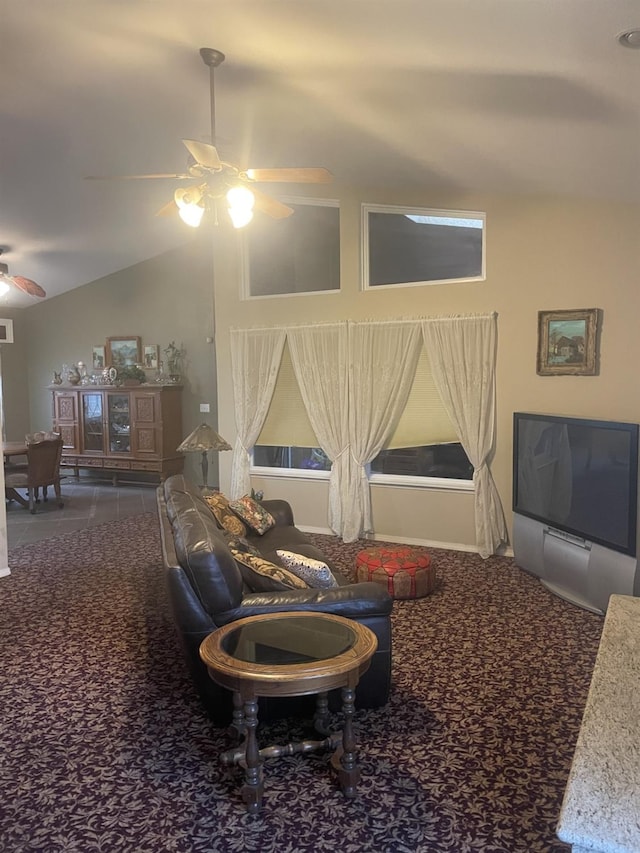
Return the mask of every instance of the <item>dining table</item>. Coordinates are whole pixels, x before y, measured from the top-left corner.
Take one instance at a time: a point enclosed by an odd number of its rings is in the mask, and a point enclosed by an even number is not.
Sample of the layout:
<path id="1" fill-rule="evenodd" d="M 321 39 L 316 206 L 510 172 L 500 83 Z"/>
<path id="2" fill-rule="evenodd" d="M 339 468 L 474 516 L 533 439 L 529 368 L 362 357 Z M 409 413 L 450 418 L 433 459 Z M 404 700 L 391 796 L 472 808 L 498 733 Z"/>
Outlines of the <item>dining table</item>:
<path id="1" fill-rule="evenodd" d="M 3 445 L 3 452 L 5 460 L 6 460 L 13 456 L 21 456 L 27 454 L 27 445 L 25 441 L 6 441 Z"/>

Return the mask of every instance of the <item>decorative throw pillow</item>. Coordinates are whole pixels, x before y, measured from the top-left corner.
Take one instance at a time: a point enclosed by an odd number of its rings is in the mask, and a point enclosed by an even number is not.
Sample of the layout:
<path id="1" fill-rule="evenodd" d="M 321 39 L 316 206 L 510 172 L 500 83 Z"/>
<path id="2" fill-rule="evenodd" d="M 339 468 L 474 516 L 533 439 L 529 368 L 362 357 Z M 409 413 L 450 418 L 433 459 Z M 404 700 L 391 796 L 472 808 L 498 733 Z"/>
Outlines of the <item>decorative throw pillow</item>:
<path id="1" fill-rule="evenodd" d="M 336 579 L 327 565 L 321 561 L 317 560 L 285 550 L 277 550 L 276 553 L 288 570 L 306 582 L 309 587 L 320 588 L 330 588 L 338 586 Z"/>
<path id="2" fill-rule="evenodd" d="M 229 502 L 229 508 L 237 515 L 257 534 L 262 535 L 268 530 L 275 526 L 276 522 L 273 516 L 249 495 L 245 495 L 237 500 Z"/>
<path id="3" fill-rule="evenodd" d="M 293 573 L 282 567 L 266 560 L 260 556 L 256 556 L 236 549 L 231 548 L 231 553 L 238 564 L 244 581 L 251 590 L 257 592 L 269 592 L 275 590 L 298 589 L 307 589 L 307 584 Z"/>
<path id="4" fill-rule="evenodd" d="M 260 557 L 261 555 L 260 551 L 254 546 L 244 537 L 240 537 L 225 530 L 223 533 L 224 538 L 230 550 L 235 550 L 252 555 Z"/>
<path id="5" fill-rule="evenodd" d="M 221 528 L 236 536 L 242 537 L 246 536 L 247 531 L 245 526 L 235 513 L 230 510 L 228 497 L 221 493 L 210 493 L 202 495 L 208 505 Z"/>

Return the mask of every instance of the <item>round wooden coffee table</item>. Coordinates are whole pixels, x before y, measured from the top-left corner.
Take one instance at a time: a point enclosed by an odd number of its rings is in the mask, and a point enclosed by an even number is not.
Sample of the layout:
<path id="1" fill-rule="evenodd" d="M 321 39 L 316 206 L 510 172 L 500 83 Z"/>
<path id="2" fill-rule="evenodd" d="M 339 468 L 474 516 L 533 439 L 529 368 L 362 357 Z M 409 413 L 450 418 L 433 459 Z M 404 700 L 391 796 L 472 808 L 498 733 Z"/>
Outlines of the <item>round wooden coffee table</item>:
<path id="1" fill-rule="evenodd" d="M 360 677 L 367 669 L 378 645 L 375 634 L 365 626 L 344 617 L 314 612 L 281 612 L 243 618 L 213 632 L 200 645 L 200 655 L 212 679 L 234 693 L 233 727 L 245 738 L 238 748 L 223 753 L 221 759 L 224 764 L 239 764 L 245 768 L 245 783 L 241 792 L 248 811 L 255 814 L 261 808 L 263 789 L 263 759 L 333 747 L 332 765 L 337 771 L 341 788 L 347 797 L 355 796 L 359 773 L 353 724 L 355 690 Z M 256 734 L 258 723 L 258 696 L 283 697 L 298 696 L 317 693 L 316 729 L 327 736 L 320 740 L 311 740 L 259 749 Z M 341 733 L 328 733 L 328 691 L 341 687 L 344 724 Z"/>

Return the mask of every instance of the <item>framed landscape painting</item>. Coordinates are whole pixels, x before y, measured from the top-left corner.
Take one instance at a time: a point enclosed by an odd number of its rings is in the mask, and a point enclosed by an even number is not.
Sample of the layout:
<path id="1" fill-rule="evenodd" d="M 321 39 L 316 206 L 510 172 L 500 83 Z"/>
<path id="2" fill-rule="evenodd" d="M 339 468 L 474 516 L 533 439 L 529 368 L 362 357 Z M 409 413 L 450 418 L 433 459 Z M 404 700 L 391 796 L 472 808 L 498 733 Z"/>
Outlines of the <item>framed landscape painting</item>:
<path id="1" fill-rule="evenodd" d="M 107 338 L 106 345 L 106 352 L 107 366 L 120 367 L 135 365 L 141 362 L 141 337 L 128 336 L 126 337 L 113 337 Z"/>
<path id="2" fill-rule="evenodd" d="M 586 309 L 555 311 L 539 311 L 538 316 L 538 340 L 537 373 L 541 375 L 597 375 L 597 342 L 599 311 L 594 309 Z"/>

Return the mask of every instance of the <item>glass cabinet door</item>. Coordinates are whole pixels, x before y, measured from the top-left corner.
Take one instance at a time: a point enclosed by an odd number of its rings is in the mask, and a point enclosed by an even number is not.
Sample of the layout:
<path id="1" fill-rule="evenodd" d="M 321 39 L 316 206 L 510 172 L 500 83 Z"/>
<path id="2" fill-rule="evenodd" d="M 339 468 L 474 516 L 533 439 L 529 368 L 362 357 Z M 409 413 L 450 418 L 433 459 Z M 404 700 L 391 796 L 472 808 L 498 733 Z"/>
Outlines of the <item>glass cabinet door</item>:
<path id="1" fill-rule="evenodd" d="M 102 394 L 98 392 L 96 393 L 82 393 L 83 424 L 82 443 L 84 452 L 104 452 L 103 400 Z"/>
<path id="2" fill-rule="evenodd" d="M 109 452 L 116 453 L 131 453 L 131 448 L 129 398 L 129 394 L 107 393 L 108 437 L 108 444 Z"/>

